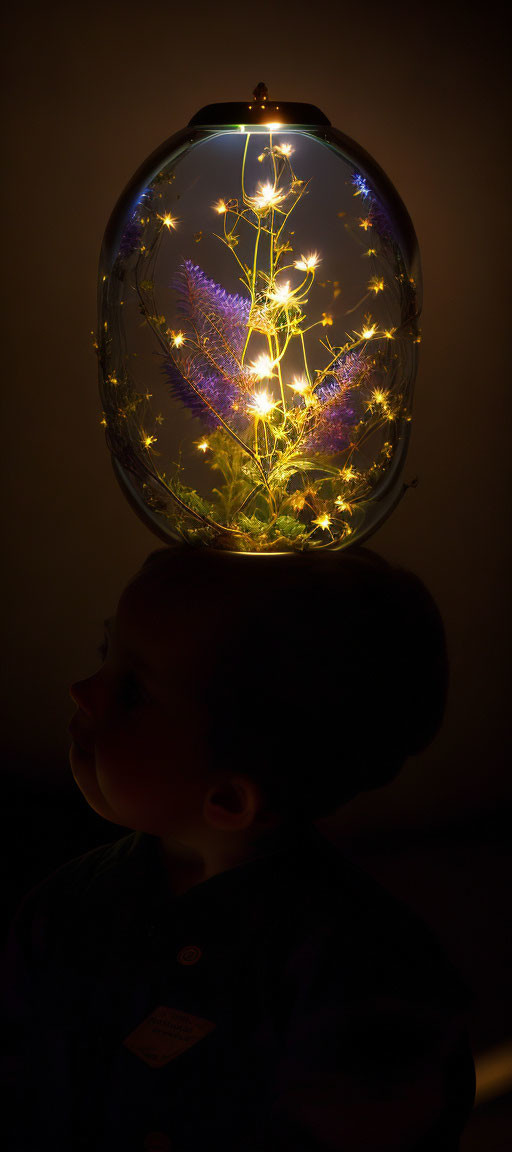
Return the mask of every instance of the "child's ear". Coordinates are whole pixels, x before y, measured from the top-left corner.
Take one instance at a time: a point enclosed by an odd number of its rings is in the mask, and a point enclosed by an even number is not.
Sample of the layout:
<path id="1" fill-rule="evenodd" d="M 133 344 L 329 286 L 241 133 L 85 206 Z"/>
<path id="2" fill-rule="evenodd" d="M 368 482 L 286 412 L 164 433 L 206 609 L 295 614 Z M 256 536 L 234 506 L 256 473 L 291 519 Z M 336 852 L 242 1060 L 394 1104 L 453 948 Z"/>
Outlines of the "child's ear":
<path id="1" fill-rule="evenodd" d="M 203 804 L 203 815 L 207 823 L 219 830 L 234 831 L 242 831 L 251 827 L 257 823 L 262 828 L 260 816 L 263 808 L 263 798 L 259 786 L 249 778 L 242 776 L 236 776 L 217 783 L 209 788 L 205 796 Z"/>

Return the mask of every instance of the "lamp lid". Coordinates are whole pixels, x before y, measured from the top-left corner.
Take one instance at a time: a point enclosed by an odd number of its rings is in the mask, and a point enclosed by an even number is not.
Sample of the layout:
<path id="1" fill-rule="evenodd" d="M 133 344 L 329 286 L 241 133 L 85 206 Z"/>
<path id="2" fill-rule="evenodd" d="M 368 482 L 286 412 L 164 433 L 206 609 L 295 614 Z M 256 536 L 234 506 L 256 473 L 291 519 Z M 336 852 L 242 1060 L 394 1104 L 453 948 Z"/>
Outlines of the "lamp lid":
<path id="1" fill-rule="evenodd" d="M 326 116 L 315 106 L 310 104 L 294 102 L 268 101 L 266 84 L 260 83 L 255 88 L 252 99 L 245 102 L 226 102 L 206 105 L 197 112 L 189 122 L 188 127 L 198 126 L 273 125 L 332 126 Z"/>

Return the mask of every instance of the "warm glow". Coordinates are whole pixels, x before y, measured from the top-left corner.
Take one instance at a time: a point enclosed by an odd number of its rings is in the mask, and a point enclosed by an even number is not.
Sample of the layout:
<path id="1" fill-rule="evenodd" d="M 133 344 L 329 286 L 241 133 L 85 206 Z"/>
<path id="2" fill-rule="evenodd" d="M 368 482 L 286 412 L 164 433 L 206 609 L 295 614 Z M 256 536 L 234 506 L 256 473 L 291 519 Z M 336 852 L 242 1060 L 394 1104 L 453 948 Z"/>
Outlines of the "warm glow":
<path id="1" fill-rule="evenodd" d="M 286 144 L 276 145 L 275 150 L 281 153 L 286 156 L 290 156 L 294 150 L 291 144 L 285 143 Z"/>
<path id="2" fill-rule="evenodd" d="M 208 441 L 204 440 L 198 444 L 198 449 L 204 452 L 209 448 Z"/>
<path id="3" fill-rule="evenodd" d="M 368 285 L 369 290 L 373 291 L 377 296 L 378 292 L 385 290 L 384 289 L 384 281 L 382 278 L 374 277 L 370 281 Z"/>
<path id="4" fill-rule="evenodd" d="M 388 409 L 388 396 L 386 392 L 379 388 L 376 388 L 372 391 L 370 400 L 367 403 L 367 408 L 372 409 L 374 405 L 381 407 L 389 418 L 392 418 L 389 410 Z"/>
<path id="5" fill-rule="evenodd" d="M 172 340 L 174 347 L 178 347 L 182 345 L 184 341 L 184 335 L 181 331 L 176 334 L 172 333 L 173 340 Z"/>
<path id="6" fill-rule="evenodd" d="M 302 393 L 311 387 L 308 381 L 303 377 L 299 379 L 295 376 L 294 382 L 290 384 L 290 387 L 294 389 L 297 392 Z"/>
<path id="7" fill-rule="evenodd" d="M 273 376 L 274 374 L 272 370 L 275 366 L 275 361 L 271 360 L 269 356 L 263 353 L 259 358 L 250 365 L 250 369 L 255 376 L 259 380 Z"/>
<path id="8" fill-rule="evenodd" d="M 329 528 L 331 521 L 331 517 L 327 514 L 323 514 L 311 522 L 317 525 L 321 528 L 325 530 Z"/>
<path id="9" fill-rule="evenodd" d="M 260 417 L 265 417 L 275 406 L 276 408 L 278 402 L 274 402 L 266 390 L 264 392 L 253 394 L 254 405 L 248 406 L 247 410 Z"/>
<path id="10" fill-rule="evenodd" d="M 349 465 L 342 468 L 342 476 L 345 481 L 350 481 L 356 478 L 357 472 Z"/>
<path id="11" fill-rule="evenodd" d="M 307 257 L 301 256 L 301 260 L 295 262 L 294 267 L 300 270 L 311 271 L 316 267 L 320 259 L 318 254 L 316 252 Z"/>
<path id="12" fill-rule="evenodd" d="M 157 438 L 143 432 L 142 438 L 141 442 L 143 447 L 147 449 L 155 442 Z"/>
<path id="13" fill-rule="evenodd" d="M 177 218 L 173 218 L 169 212 L 163 216 L 157 213 L 157 218 L 162 221 L 162 226 L 166 227 L 170 230 L 171 228 L 175 229 L 178 223 Z"/>
<path id="14" fill-rule="evenodd" d="M 291 290 L 289 280 L 285 284 L 279 285 L 275 284 L 275 291 L 268 294 L 269 298 L 275 302 L 281 304 L 287 304 L 293 295 L 293 290 Z"/>
<path id="15" fill-rule="evenodd" d="M 285 194 L 276 190 L 275 185 L 268 183 L 258 185 L 258 194 L 250 201 L 256 209 L 266 209 L 276 207 L 285 198 Z"/>
<path id="16" fill-rule="evenodd" d="M 216 213 L 222 214 L 227 212 L 227 206 L 223 199 L 218 200 L 213 206 L 214 210 L 218 212 Z"/>
<path id="17" fill-rule="evenodd" d="M 369 325 L 367 324 L 361 332 L 357 334 L 361 340 L 368 340 L 372 339 L 375 334 L 377 330 L 377 324 Z"/>

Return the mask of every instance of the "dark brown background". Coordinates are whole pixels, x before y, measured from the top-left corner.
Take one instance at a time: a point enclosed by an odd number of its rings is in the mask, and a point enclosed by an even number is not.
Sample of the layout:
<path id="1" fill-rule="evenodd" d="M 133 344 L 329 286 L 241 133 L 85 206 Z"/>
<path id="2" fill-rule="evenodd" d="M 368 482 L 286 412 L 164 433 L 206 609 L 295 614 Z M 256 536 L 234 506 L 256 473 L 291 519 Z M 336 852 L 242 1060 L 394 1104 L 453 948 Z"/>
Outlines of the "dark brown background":
<path id="1" fill-rule="evenodd" d="M 452 666 L 452 685 L 446 722 L 434 744 L 387 789 L 356 800 L 324 827 L 434 924 L 475 992 L 473 1034 L 476 1051 L 505 1039 L 512 1030 L 512 1008 L 506 996 L 506 915 L 511 787 L 507 761 L 509 728 L 509 475 L 510 187 L 508 167 L 508 64 L 500 7 L 492 3 L 473 11 L 452 4 L 262 5 L 131 3 L 28 3 L 9 14 L 3 71 L 5 124 L 2 229 L 4 290 L 2 496 L 4 518 L 3 763 L 14 856 L 11 907 L 20 893 L 63 861 L 123 832 L 92 814 L 69 778 L 67 724 L 74 709 L 67 685 L 94 670 L 103 617 L 112 613 L 128 578 L 159 541 L 139 522 L 117 485 L 104 442 L 91 331 L 95 329 L 97 264 L 102 234 L 115 200 L 142 159 L 208 102 L 247 99 L 260 79 L 267 83 L 270 99 L 312 102 L 375 157 L 394 182 L 414 221 L 422 254 L 425 306 L 412 438 L 404 479 L 420 481 L 368 544 L 418 573 L 436 597 L 446 623 Z M 477 1116 L 464 1148 L 501 1149 L 498 1121 L 479 1144 Z"/>

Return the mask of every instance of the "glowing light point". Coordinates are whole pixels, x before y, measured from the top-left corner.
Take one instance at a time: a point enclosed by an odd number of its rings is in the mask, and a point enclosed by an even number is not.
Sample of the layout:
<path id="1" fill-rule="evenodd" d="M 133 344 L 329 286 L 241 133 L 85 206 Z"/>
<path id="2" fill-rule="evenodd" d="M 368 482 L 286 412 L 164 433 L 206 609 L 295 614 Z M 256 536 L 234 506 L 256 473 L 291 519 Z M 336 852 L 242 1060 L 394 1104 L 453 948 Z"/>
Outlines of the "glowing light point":
<path id="1" fill-rule="evenodd" d="M 272 377 L 274 374 L 272 370 L 275 367 L 276 361 L 271 360 L 269 356 L 263 353 L 257 360 L 251 363 L 250 369 L 255 376 L 259 380 Z"/>
<path id="2" fill-rule="evenodd" d="M 204 440 L 197 445 L 197 446 L 199 450 L 203 451 L 203 453 L 205 453 L 209 447 L 208 441 Z"/>
<path id="3" fill-rule="evenodd" d="M 275 150 L 285 156 L 290 156 L 294 150 L 291 144 L 287 143 L 275 146 Z"/>
<path id="4" fill-rule="evenodd" d="M 324 312 L 323 314 L 322 312 L 322 326 L 332 326 L 333 322 L 333 318 L 332 315 Z"/>
<path id="5" fill-rule="evenodd" d="M 322 514 L 322 515 L 313 520 L 312 523 L 325 530 L 329 529 L 331 519 L 328 514 Z"/>
<path id="6" fill-rule="evenodd" d="M 217 213 L 222 214 L 227 212 L 227 206 L 224 201 L 225 200 L 221 199 L 212 206 Z"/>
<path id="7" fill-rule="evenodd" d="M 342 496 L 338 496 L 334 502 L 339 511 L 345 511 L 352 512 L 352 505 L 346 501 Z"/>
<path id="8" fill-rule="evenodd" d="M 184 335 L 181 331 L 176 334 L 172 332 L 172 338 L 173 336 L 172 342 L 175 347 L 179 347 L 183 344 L 184 340 Z"/>
<path id="9" fill-rule="evenodd" d="M 356 335 L 362 340 L 371 340 L 377 331 L 377 324 L 371 324 L 369 317 L 366 321 L 365 326 L 361 332 Z"/>
<path id="10" fill-rule="evenodd" d="M 262 418 L 266 417 L 270 412 L 274 408 L 277 406 L 278 402 L 273 401 L 271 395 L 270 396 L 266 390 L 263 392 L 253 394 L 254 404 L 247 407 L 247 411 L 252 413 Z"/>
<path id="11" fill-rule="evenodd" d="M 155 442 L 157 438 L 143 432 L 141 443 L 144 448 L 149 449 L 151 445 Z"/>
<path id="12" fill-rule="evenodd" d="M 360 218 L 359 222 L 359 226 L 365 230 L 366 231 L 372 226 L 371 224 L 371 220 L 368 218 Z"/>
<path id="13" fill-rule="evenodd" d="M 297 392 L 302 394 L 306 391 L 311 387 L 308 381 L 303 377 L 299 379 L 295 376 L 294 382 L 290 384 L 290 387 L 294 389 Z"/>
<path id="14" fill-rule="evenodd" d="M 269 182 L 263 184 L 259 184 L 257 194 L 254 198 L 250 199 L 250 203 L 254 206 L 256 210 L 267 210 L 271 207 L 276 207 L 285 198 L 285 194 L 277 191 L 276 187 Z"/>
<path id="15" fill-rule="evenodd" d="M 344 480 L 349 482 L 357 477 L 357 471 L 353 469 L 352 466 L 348 465 L 343 468 L 341 474 Z"/>
<path id="16" fill-rule="evenodd" d="M 163 228 L 165 226 L 168 230 L 176 228 L 178 222 L 176 218 L 173 218 L 171 214 L 169 213 L 163 215 L 157 214 L 157 218 L 161 220 Z"/>
<path id="17" fill-rule="evenodd" d="M 396 328 L 390 328 L 392 329 L 385 330 L 383 334 L 386 339 L 390 340 L 394 339 L 394 333 L 396 332 Z"/>
<path id="18" fill-rule="evenodd" d="M 272 293 L 268 293 L 268 297 L 275 302 L 281 304 L 287 304 L 293 295 L 293 290 L 291 290 L 289 280 L 285 284 L 279 285 L 275 284 L 275 291 Z"/>
<path id="19" fill-rule="evenodd" d="M 384 290 L 384 278 L 373 277 L 370 281 L 368 285 L 368 289 L 374 292 L 376 296 L 379 292 Z"/>

